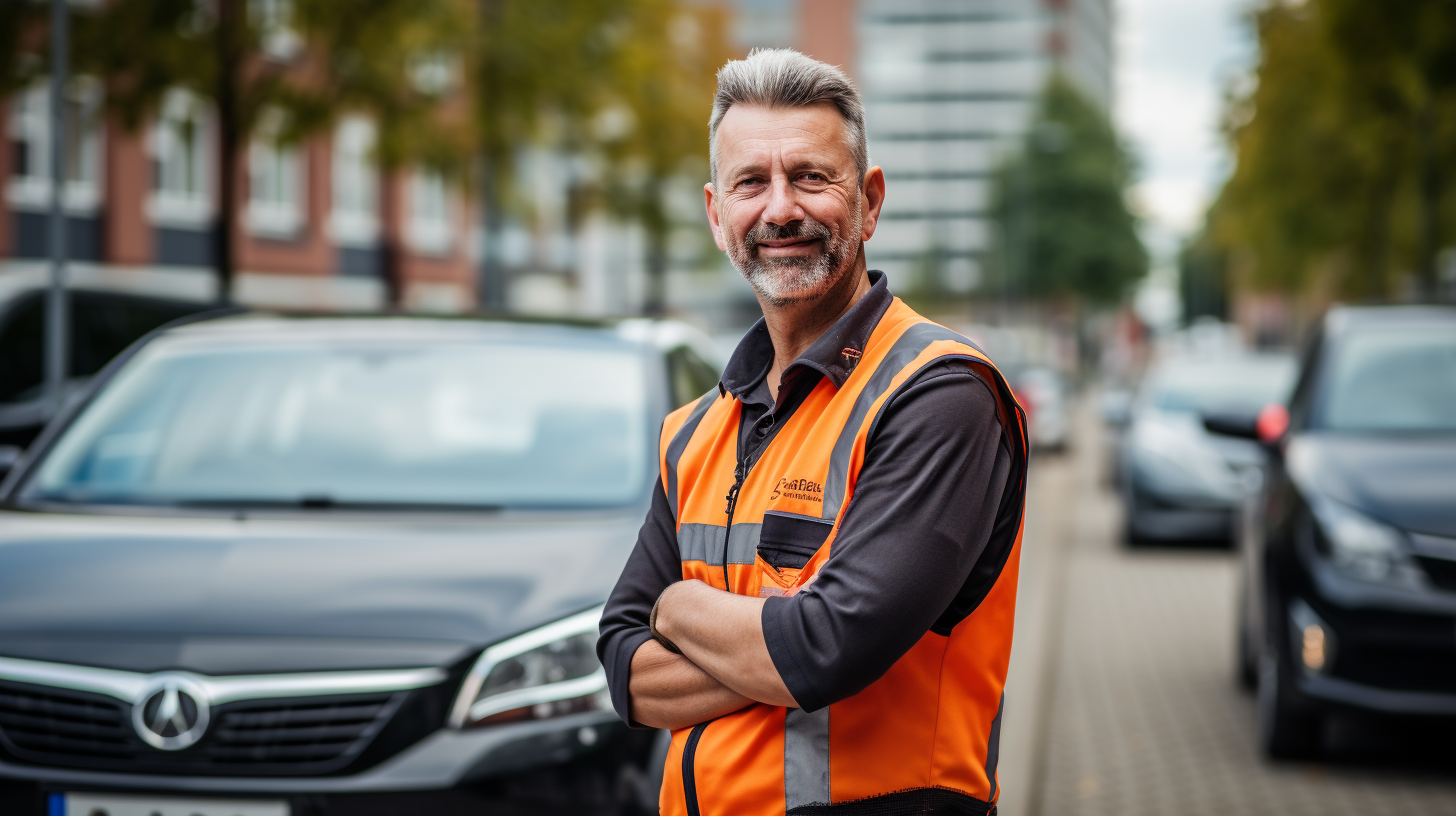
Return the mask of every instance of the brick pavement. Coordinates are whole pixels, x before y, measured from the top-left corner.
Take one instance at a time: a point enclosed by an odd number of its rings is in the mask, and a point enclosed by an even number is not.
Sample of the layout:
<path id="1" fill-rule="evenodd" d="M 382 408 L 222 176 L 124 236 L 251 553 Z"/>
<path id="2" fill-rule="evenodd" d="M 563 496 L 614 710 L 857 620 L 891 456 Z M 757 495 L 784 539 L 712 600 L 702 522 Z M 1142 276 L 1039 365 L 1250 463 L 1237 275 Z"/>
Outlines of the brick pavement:
<path id="1" fill-rule="evenodd" d="M 1098 482 L 1096 431 L 1086 424 L 1076 461 L 1064 464 L 1073 471 L 1073 496 L 1039 498 L 1072 502 L 1071 522 L 1059 549 L 1061 591 L 1042 679 L 1045 701 L 1029 786 L 1029 810 L 1042 816 L 1272 814 L 1338 816 L 1456 814 L 1456 734 L 1436 735 L 1435 751 L 1409 748 L 1402 733 L 1387 725 L 1353 724 L 1332 759 L 1318 764 L 1275 764 L 1261 758 L 1255 743 L 1254 699 L 1233 681 L 1235 561 L 1227 552 L 1166 549 L 1130 551 L 1119 542 L 1120 518 L 1116 497 Z"/>

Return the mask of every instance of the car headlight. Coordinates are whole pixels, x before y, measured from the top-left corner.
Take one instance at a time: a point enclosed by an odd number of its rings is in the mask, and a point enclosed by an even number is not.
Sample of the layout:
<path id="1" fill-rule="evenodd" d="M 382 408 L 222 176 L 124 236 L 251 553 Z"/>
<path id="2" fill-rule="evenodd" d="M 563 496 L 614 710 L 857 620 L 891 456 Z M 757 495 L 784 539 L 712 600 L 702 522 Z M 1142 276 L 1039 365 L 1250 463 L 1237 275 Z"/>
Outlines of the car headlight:
<path id="1" fill-rule="evenodd" d="M 1376 581 L 1402 577 L 1410 563 L 1402 546 L 1402 535 L 1397 529 L 1370 518 L 1342 504 L 1319 496 L 1310 504 L 1328 548 L 1328 555 L 1335 566 L 1353 577 Z"/>
<path id="2" fill-rule="evenodd" d="M 594 651 L 603 607 L 597 607 L 491 646 L 483 652 L 465 678 L 451 714 L 450 725 L 456 728 L 553 717 L 584 711 L 610 709 L 606 674 Z"/>

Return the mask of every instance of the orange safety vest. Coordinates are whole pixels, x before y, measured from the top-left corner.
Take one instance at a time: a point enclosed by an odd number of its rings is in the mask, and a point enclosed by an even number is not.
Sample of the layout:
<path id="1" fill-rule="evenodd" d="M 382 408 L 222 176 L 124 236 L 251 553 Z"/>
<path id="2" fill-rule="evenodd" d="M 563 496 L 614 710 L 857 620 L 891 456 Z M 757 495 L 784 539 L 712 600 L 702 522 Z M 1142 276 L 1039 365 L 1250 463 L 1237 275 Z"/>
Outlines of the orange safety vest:
<path id="1" fill-rule="evenodd" d="M 997 797 L 996 765 L 1003 691 L 1010 653 L 1024 505 L 1027 440 L 1024 415 L 1004 379 L 985 355 L 962 337 L 921 317 L 896 298 L 877 324 L 858 363 L 841 388 L 822 378 L 745 475 L 736 473 L 741 403 L 716 390 L 671 414 L 663 426 L 660 449 L 664 490 L 675 513 L 683 579 L 698 579 L 722 589 L 749 596 L 792 595 L 807 585 L 831 555 L 838 527 L 853 496 L 868 437 L 886 401 L 919 372 L 937 361 L 961 360 L 992 384 L 1013 460 L 1015 540 L 995 581 L 979 604 L 944 636 L 929 631 L 882 676 L 861 692 L 812 713 L 762 703 L 673 733 L 659 803 L 663 816 L 766 816 L 789 813 L 874 813 L 909 794 L 920 805 L 953 799 L 955 812 L 991 812 Z M 764 518 L 777 514 L 817 520 L 832 526 L 823 544 L 801 569 L 775 569 L 756 554 Z M 901 794 L 878 803 L 871 797 Z"/>

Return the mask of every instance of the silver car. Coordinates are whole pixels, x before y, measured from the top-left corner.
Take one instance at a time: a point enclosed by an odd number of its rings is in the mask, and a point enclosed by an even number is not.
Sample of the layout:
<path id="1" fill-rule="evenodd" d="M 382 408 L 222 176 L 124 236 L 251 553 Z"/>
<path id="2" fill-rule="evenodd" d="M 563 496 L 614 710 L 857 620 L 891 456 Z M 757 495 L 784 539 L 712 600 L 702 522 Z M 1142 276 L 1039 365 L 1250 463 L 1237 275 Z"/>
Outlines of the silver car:
<path id="1" fill-rule="evenodd" d="M 1181 355 L 1164 360 L 1148 373 L 1136 400 L 1120 446 L 1119 480 L 1125 504 L 1128 541 L 1135 543 L 1184 540 L 1226 541 L 1231 538 L 1234 515 L 1249 479 L 1256 478 L 1265 456 L 1256 442 L 1208 432 L 1205 421 L 1247 416 L 1250 423 L 1265 405 L 1284 402 L 1292 386 L 1296 363 L 1291 355 L 1280 353 L 1206 355 Z"/>

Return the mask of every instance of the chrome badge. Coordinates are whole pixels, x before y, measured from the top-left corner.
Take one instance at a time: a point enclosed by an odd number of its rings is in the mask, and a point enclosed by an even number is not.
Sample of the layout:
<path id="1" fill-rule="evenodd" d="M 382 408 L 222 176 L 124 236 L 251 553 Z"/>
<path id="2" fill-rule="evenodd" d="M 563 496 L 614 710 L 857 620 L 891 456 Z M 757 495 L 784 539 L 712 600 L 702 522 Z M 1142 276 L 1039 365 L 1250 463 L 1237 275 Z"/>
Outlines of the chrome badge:
<path id="1" fill-rule="evenodd" d="M 195 744 L 205 733 L 209 723 L 210 711 L 205 692 L 197 683 L 182 675 L 158 675 L 151 681 L 138 702 L 132 708 L 132 720 L 135 731 L 146 743 L 158 749 L 172 751 L 185 749 Z"/>

